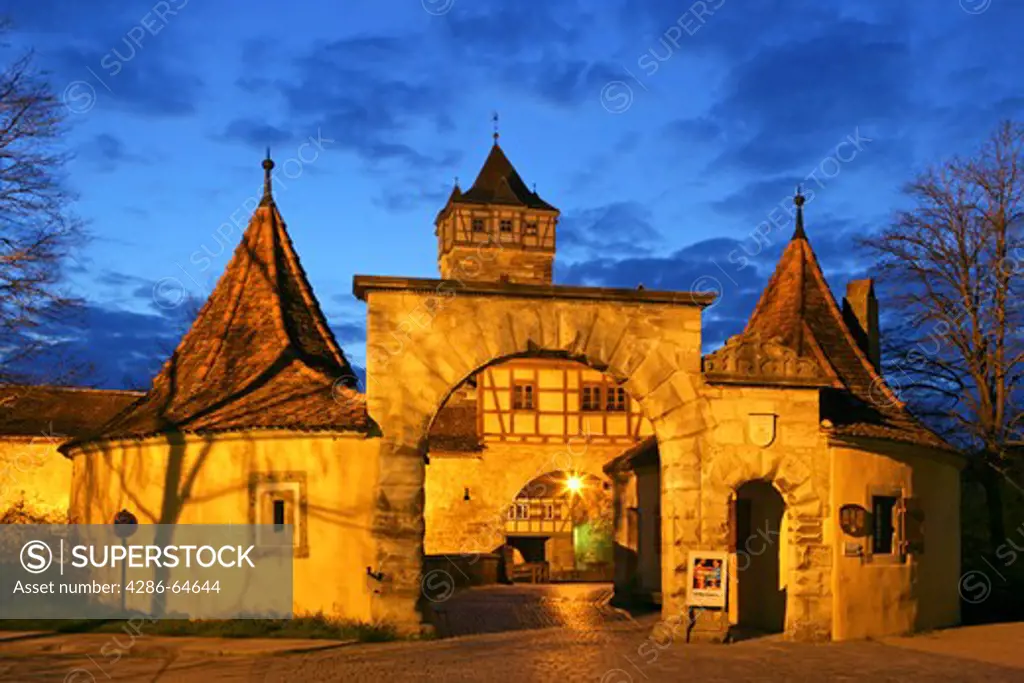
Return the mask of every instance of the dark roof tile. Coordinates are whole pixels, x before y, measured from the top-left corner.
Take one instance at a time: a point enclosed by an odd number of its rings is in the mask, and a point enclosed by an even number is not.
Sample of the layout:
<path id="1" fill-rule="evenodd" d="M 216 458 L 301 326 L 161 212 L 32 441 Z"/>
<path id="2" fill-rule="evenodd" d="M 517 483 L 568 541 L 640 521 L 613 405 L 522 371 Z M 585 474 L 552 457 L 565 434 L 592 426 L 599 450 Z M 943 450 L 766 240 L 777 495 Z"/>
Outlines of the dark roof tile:
<path id="1" fill-rule="evenodd" d="M 328 327 L 268 188 L 222 277 L 192 325 L 143 398 L 82 441 L 140 437 L 166 432 L 207 432 L 268 428 L 285 428 L 303 430 L 365 430 L 368 425 L 364 396 L 356 392 L 356 377 Z"/>
<path id="2" fill-rule="evenodd" d="M 452 192 L 448 203 L 493 204 L 515 206 L 553 211 L 558 211 L 538 196 L 535 192 L 529 190 L 498 144 L 495 142 L 477 178 L 470 189 L 461 193 Z"/>
<path id="3" fill-rule="evenodd" d="M 84 435 L 112 418 L 143 396 L 144 392 L 115 390 L 105 390 L 75 387 L 6 385 L 0 387 L 0 435 L 27 437 L 75 437 Z"/>
<path id="4" fill-rule="evenodd" d="M 822 416 L 836 424 L 836 434 L 871 436 L 949 450 L 955 450 L 936 434 L 917 421 L 893 392 L 856 342 L 826 282 L 819 264 L 803 229 L 802 210 L 797 211 L 798 225 L 754 311 L 743 334 L 777 339 L 804 358 L 813 359 L 821 365 L 823 373 L 838 378 L 841 390 L 822 399 Z"/>

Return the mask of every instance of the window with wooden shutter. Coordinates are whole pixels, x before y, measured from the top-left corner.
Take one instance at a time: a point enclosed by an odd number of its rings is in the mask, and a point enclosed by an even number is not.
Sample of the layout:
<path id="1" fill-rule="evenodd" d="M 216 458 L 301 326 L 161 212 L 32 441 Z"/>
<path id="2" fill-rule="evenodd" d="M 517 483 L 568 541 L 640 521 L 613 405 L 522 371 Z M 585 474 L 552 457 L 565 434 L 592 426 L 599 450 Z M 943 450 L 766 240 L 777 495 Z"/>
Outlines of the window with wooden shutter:
<path id="1" fill-rule="evenodd" d="M 922 554 L 924 550 L 924 511 L 919 498 L 907 498 L 902 501 L 901 520 L 902 524 L 901 535 L 903 550 L 904 554 Z"/>

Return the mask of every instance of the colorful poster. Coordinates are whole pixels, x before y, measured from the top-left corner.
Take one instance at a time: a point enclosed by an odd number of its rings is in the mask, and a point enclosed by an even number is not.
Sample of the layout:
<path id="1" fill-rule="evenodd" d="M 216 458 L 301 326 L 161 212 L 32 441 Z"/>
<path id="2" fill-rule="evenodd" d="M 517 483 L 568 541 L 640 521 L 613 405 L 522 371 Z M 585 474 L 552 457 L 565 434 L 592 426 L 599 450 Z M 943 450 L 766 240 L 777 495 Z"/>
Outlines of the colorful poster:
<path id="1" fill-rule="evenodd" d="M 690 551 L 689 556 L 689 579 L 687 595 L 687 603 L 691 606 L 711 607 L 724 609 L 726 605 L 726 590 L 728 583 L 727 571 L 728 561 L 728 553 L 723 551 Z"/>

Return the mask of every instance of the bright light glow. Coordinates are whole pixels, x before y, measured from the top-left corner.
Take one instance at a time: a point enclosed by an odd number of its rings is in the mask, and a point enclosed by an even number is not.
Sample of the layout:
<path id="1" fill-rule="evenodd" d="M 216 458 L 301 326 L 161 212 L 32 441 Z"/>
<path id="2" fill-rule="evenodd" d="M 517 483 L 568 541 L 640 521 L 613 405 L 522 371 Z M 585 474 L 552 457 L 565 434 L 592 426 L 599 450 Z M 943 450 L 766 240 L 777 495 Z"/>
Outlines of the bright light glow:
<path id="1" fill-rule="evenodd" d="M 566 482 L 566 487 L 569 492 L 574 493 L 578 493 L 582 490 L 583 486 L 583 480 L 579 476 L 575 475 L 571 475 Z"/>

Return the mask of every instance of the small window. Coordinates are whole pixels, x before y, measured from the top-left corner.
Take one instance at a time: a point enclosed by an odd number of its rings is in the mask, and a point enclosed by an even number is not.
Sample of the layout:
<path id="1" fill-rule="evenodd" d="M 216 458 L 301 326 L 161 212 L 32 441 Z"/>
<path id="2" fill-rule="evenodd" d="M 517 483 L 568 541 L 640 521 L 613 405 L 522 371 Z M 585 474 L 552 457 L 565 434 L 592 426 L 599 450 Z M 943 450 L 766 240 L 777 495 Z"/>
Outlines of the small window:
<path id="1" fill-rule="evenodd" d="M 872 515 L 873 529 L 872 550 L 873 554 L 893 554 L 895 545 L 894 540 L 895 534 L 894 513 L 899 498 L 891 496 L 872 496 Z"/>
<path id="2" fill-rule="evenodd" d="M 554 505 L 550 503 L 544 504 L 544 520 L 554 520 Z"/>
<path id="3" fill-rule="evenodd" d="M 526 503 L 516 503 L 509 506 L 509 520 L 528 520 L 530 517 L 530 506 Z"/>
<path id="4" fill-rule="evenodd" d="M 525 222 L 524 231 L 523 229 L 524 235 L 531 236 L 536 236 L 538 233 L 538 227 L 536 221 Z"/>
<path id="5" fill-rule="evenodd" d="M 485 224 L 483 219 L 479 218 L 473 218 L 472 221 L 472 231 L 475 233 L 485 233 Z"/>
<path id="6" fill-rule="evenodd" d="M 513 386 L 513 397 L 512 406 L 514 410 L 535 410 L 535 385 L 531 382 L 516 382 Z"/>
<path id="7" fill-rule="evenodd" d="M 275 533 L 282 532 L 285 524 L 286 524 L 286 501 L 282 499 L 275 499 L 273 502 L 273 524 Z"/>
<path id="8" fill-rule="evenodd" d="M 581 399 L 581 411 L 597 411 L 601 410 L 601 385 L 597 384 L 584 384 L 582 388 Z"/>
<path id="9" fill-rule="evenodd" d="M 305 479 L 303 473 L 258 473 L 250 476 L 250 523 L 257 525 L 256 532 L 256 542 L 258 546 L 277 547 L 290 544 L 294 549 L 294 557 L 308 557 L 308 536 L 306 526 Z M 290 529 L 290 534 L 285 532 Z"/>
<path id="10" fill-rule="evenodd" d="M 624 388 L 616 387 L 609 387 L 606 392 L 606 410 L 616 412 L 621 411 L 625 411 L 626 407 L 626 394 Z"/>
<path id="11" fill-rule="evenodd" d="M 501 220 L 499 224 L 500 228 L 500 232 L 505 233 L 511 233 L 513 228 L 513 224 L 511 220 Z"/>

